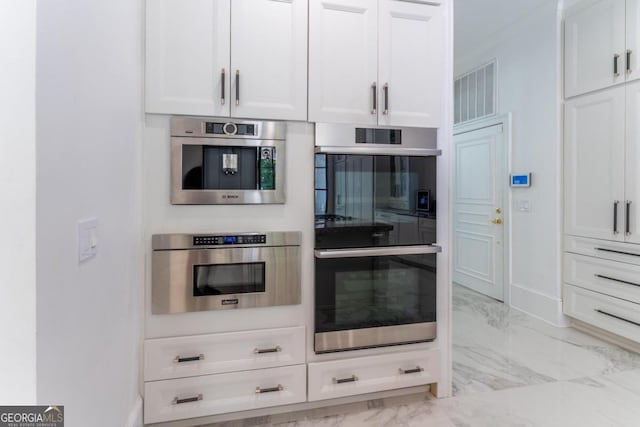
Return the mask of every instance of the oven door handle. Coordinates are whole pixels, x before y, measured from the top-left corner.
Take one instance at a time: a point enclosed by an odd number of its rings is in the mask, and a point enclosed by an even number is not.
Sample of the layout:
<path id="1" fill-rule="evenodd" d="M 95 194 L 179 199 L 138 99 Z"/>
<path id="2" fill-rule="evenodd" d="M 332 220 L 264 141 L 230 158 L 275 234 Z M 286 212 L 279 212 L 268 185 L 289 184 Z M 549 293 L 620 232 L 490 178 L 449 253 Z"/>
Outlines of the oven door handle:
<path id="1" fill-rule="evenodd" d="M 435 245 L 421 245 L 417 246 L 405 246 L 364 248 L 350 249 L 322 250 L 316 250 L 314 253 L 316 258 L 323 259 L 352 258 L 355 257 L 372 257 L 383 256 L 406 255 L 432 254 L 442 252 L 442 247 Z"/>
<path id="2" fill-rule="evenodd" d="M 328 154 L 351 155 L 373 155 L 396 156 L 425 157 L 439 156 L 442 155 L 442 150 L 438 149 L 416 148 L 384 147 L 380 147 L 346 146 L 315 146 L 315 154 Z"/>

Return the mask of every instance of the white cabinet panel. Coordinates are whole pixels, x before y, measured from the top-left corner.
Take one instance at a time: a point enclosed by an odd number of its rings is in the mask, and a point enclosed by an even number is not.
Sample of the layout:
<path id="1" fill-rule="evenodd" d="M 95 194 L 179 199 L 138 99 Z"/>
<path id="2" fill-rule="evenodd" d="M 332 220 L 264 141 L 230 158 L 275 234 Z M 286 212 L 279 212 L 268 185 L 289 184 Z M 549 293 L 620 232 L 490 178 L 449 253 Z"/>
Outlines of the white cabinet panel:
<path id="1" fill-rule="evenodd" d="M 565 314 L 589 324 L 634 341 L 640 342 L 640 305 L 634 303 L 565 284 L 564 289 L 564 301 L 563 308 Z"/>
<path id="2" fill-rule="evenodd" d="M 625 211 L 624 229 L 625 233 L 625 241 L 633 243 L 640 244 L 640 82 L 637 81 L 626 85 L 626 131 L 625 162 L 625 199 L 624 203 Z"/>
<path id="3" fill-rule="evenodd" d="M 565 105 L 564 166 L 565 176 L 565 232 L 570 235 L 624 241 L 624 176 L 625 87 L 618 87 L 567 101 Z M 614 234 L 614 205 L 618 201 L 617 228 L 618 232 Z"/>
<path id="4" fill-rule="evenodd" d="M 580 5 L 568 14 L 565 20 L 565 44 L 564 55 L 565 77 L 565 96 L 570 97 L 606 87 L 625 81 L 625 2 L 621 0 L 599 0 L 595 4 L 584 7 Z M 617 63 L 618 71 L 617 76 L 614 70 L 615 55 L 618 55 Z"/>
<path id="5" fill-rule="evenodd" d="M 170 421 L 282 405 L 302 402 L 306 401 L 306 365 L 298 365 L 287 367 L 258 370 L 151 382 L 145 383 L 144 415 L 144 424 Z"/>
<path id="6" fill-rule="evenodd" d="M 565 236 L 564 243 L 564 247 L 565 251 L 578 254 L 631 264 L 640 265 L 640 246 L 632 244 L 616 242 L 569 236 Z"/>
<path id="7" fill-rule="evenodd" d="M 230 89 L 229 80 L 230 28 L 230 0 L 147 0 L 146 59 L 146 112 L 152 113 L 229 116 L 229 102 L 222 103 L 223 90 L 228 97 Z M 222 70 L 227 74 L 223 86 Z"/>
<path id="8" fill-rule="evenodd" d="M 640 7 L 640 0 L 626 0 L 626 41 L 625 68 L 627 73 L 626 78 L 627 81 L 635 80 L 640 78 Z"/>
<path id="9" fill-rule="evenodd" d="M 427 384 L 437 383 L 439 376 L 439 351 L 415 351 L 413 352 L 399 353 L 326 362 L 309 363 L 308 373 L 309 387 L 309 400 L 313 401 L 354 395 Z"/>
<path id="10" fill-rule="evenodd" d="M 442 85 L 443 37 L 442 7 L 394 0 L 379 0 L 379 85 L 378 108 L 380 125 L 403 126 L 440 127 L 440 118 Z"/>
<path id="11" fill-rule="evenodd" d="M 232 116 L 240 117 L 288 120 L 307 120 L 307 0 L 233 0 L 232 4 L 231 23 L 232 33 L 231 37 L 232 101 Z"/>
<path id="12" fill-rule="evenodd" d="M 329 122 L 354 123 L 375 125 L 377 121 L 377 113 L 374 106 L 375 90 L 371 87 L 378 82 L 377 67 L 377 18 L 378 0 L 314 0 L 310 2 L 309 21 L 309 120 L 313 122 Z"/>
<path id="13" fill-rule="evenodd" d="M 286 328 L 179 337 L 146 340 L 144 346 L 144 380 L 149 381 L 203 375 L 298 364 L 305 363 L 305 327 Z"/>

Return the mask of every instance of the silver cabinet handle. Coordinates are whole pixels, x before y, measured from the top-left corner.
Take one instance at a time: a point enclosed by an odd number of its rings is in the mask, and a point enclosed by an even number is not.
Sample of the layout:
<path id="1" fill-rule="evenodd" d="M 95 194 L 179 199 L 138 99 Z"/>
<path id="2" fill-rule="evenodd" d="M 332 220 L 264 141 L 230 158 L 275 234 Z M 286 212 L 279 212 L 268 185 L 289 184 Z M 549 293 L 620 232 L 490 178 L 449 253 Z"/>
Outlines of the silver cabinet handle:
<path id="1" fill-rule="evenodd" d="M 416 366 L 416 368 L 405 370 L 401 368 L 399 369 L 399 373 L 402 374 L 410 374 L 422 372 L 424 371 L 424 368 L 420 367 L 421 366 Z"/>
<path id="2" fill-rule="evenodd" d="M 176 405 L 195 402 L 203 400 L 203 394 L 197 394 L 199 395 L 193 397 L 183 398 L 174 397 L 172 404 Z"/>
<path id="3" fill-rule="evenodd" d="M 173 360 L 174 363 L 181 363 L 197 361 L 204 360 L 205 358 L 204 354 L 198 354 L 200 355 L 186 357 L 176 356 Z"/>
<path id="4" fill-rule="evenodd" d="M 632 282 L 614 278 L 611 277 L 598 274 L 593 275 L 598 278 L 616 282 L 630 285 L 638 287 L 640 287 L 640 284 Z"/>
<path id="5" fill-rule="evenodd" d="M 631 60 L 632 50 L 628 49 L 626 51 L 626 72 L 627 74 L 631 73 L 632 69 L 631 68 Z"/>
<path id="6" fill-rule="evenodd" d="M 614 201 L 614 205 L 613 216 L 614 214 L 613 221 L 613 234 L 618 234 L 618 206 L 620 202 L 618 201 Z"/>
<path id="7" fill-rule="evenodd" d="M 239 105 L 240 101 L 240 72 L 238 69 L 236 72 L 236 79 L 235 98 L 236 105 Z"/>
<path id="8" fill-rule="evenodd" d="M 618 54 L 614 54 L 613 63 L 613 73 L 615 77 L 616 77 L 620 76 L 618 64 L 618 62 L 620 55 Z"/>
<path id="9" fill-rule="evenodd" d="M 389 84 L 387 83 L 386 82 L 383 88 L 384 90 L 384 107 L 383 114 L 386 115 L 388 114 L 389 110 L 388 104 L 389 98 Z"/>
<path id="10" fill-rule="evenodd" d="M 630 217 L 631 209 L 630 211 L 632 201 L 626 201 L 625 221 L 625 234 L 627 235 L 631 235 L 630 224 Z"/>
<path id="11" fill-rule="evenodd" d="M 620 316 L 609 313 L 600 309 L 594 309 L 594 311 L 606 316 L 620 320 L 633 325 L 638 326 L 640 327 L 640 323 L 630 320 L 627 319 Z"/>
<path id="12" fill-rule="evenodd" d="M 377 83 L 373 82 L 371 86 L 372 92 L 372 105 L 371 114 L 373 115 L 377 114 Z"/>
<path id="13" fill-rule="evenodd" d="M 257 394 L 267 393 L 274 392 L 278 392 L 284 390 L 284 387 L 280 384 L 279 383 L 276 387 L 266 388 L 256 387 L 255 392 Z"/>
<path id="14" fill-rule="evenodd" d="M 355 382 L 359 380 L 359 378 L 355 375 L 350 376 L 352 377 L 342 378 L 335 378 L 337 377 L 332 378 L 333 385 L 334 384 L 339 384 Z"/>
<path id="15" fill-rule="evenodd" d="M 226 75 L 224 67 L 221 72 L 221 104 L 224 105 L 225 103 L 225 85 Z"/>
<path id="16" fill-rule="evenodd" d="M 414 255 L 438 253 L 442 252 L 442 248 L 440 246 L 430 245 L 417 245 L 415 246 L 405 246 L 393 247 L 373 248 L 351 249 L 327 250 L 316 250 L 314 253 L 316 258 L 323 259 L 333 259 L 343 258 L 366 257 L 387 256 L 402 255 Z"/>
<path id="17" fill-rule="evenodd" d="M 283 349 L 279 346 L 275 346 L 277 347 L 264 349 L 255 348 L 253 352 L 255 353 L 253 354 L 258 354 L 275 353 L 283 351 L 281 350 Z"/>

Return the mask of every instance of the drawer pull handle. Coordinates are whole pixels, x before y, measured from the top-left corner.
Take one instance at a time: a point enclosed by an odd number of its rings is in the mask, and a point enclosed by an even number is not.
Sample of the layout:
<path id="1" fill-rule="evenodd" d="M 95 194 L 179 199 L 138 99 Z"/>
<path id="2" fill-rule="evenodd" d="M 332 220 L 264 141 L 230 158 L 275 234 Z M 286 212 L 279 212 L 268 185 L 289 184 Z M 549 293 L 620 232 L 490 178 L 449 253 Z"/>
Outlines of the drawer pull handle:
<path id="1" fill-rule="evenodd" d="M 412 369 L 405 370 L 401 368 L 399 369 L 399 373 L 402 374 L 410 374 L 419 373 L 424 371 L 424 368 L 420 367 L 421 366 L 416 366 L 416 368 Z"/>
<path id="2" fill-rule="evenodd" d="M 271 348 L 262 349 L 256 348 L 253 350 L 254 354 L 262 354 L 273 353 L 277 353 L 282 351 L 282 348 L 279 346 L 275 346 L 277 347 Z"/>
<path id="3" fill-rule="evenodd" d="M 632 282 L 614 278 L 598 274 L 595 274 L 595 277 L 607 280 L 616 282 L 630 285 L 638 287 L 640 287 L 640 284 L 639 284 Z"/>
<path id="4" fill-rule="evenodd" d="M 339 379 L 334 377 L 332 380 L 332 381 L 334 384 L 338 384 L 349 383 L 358 381 L 358 377 L 355 375 L 350 376 L 352 377 L 345 378 L 341 378 Z"/>
<path id="5" fill-rule="evenodd" d="M 638 254 L 627 252 L 616 250 L 609 249 L 596 247 L 595 250 L 600 251 L 618 254 L 633 256 L 640 257 L 640 254 Z"/>
<path id="6" fill-rule="evenodd" d="M 279 383 L 276 387 L 266 388 L 256 387 L 255 392 L 257 394 L 258 394 L 283 391 L 284 387 L 280 384 Z"/>
<path id="7" fill-rule="evenodd" d="M 205 358 L 204 354 L 199 354 L 198 356 L 194 356 L 186 357 L 176 356 L 173 361 L 175 363 L 181 363 L 197 361 L 204 360 Z"/>
<path id="8" fill-rule="evenodd" d="M 177 405 L 182 404 L 195 402 L 203 400 L 203 394 L 198 394 L 197 396 L 186 398 L 182 398 L 175 397 L 172 402 L 172 404 Z"/>
<path id="9" fill-rule="evenodd" d="M 631 324 L 640 327 L 640 323 L 626 319 L 622 317 L 609 313 L 599 309 L 594 309 L 595 311 L 599 313 Z"/>

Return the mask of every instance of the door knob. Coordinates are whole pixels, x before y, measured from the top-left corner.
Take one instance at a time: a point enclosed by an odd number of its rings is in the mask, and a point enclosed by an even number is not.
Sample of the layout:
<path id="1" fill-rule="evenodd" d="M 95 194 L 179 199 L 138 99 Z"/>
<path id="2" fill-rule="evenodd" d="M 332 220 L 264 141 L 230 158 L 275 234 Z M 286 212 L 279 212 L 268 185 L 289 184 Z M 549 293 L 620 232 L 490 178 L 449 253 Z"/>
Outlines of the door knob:
<path id="1" fill-rule="evenodd" d="M 501 214 L 501 212 L 502 212 L 500 208 L 496 208 L 495 211 L 497 214 Z"/>
<path id="2" fill-rule="evenodd" d="M 502 224 L 502 219 L 498 218 L 495 219 L 491 221 L 494 224 L 498 225 Z"/>

